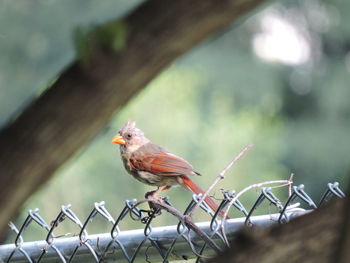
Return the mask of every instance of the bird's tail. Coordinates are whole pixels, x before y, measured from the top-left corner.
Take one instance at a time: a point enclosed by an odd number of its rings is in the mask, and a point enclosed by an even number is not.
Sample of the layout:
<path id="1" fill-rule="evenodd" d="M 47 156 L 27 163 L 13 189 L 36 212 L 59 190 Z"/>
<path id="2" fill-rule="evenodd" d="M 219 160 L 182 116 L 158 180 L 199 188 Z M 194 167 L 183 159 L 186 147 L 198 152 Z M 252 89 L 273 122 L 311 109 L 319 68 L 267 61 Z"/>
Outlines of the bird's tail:
<path id="1" fill-rule="evenodd" d="M 198 194 L 200 193 L 203 194 L 206 192 L 203 190 L 189 178 L 186 176 L 184 176 L 183 178 L 182 176 L 183 182 L 189 190 L 191 190 L 193 193 Z M 216 203 L 211 197 L 207 196 L 206 197 L 204 200 L 209 207 L 215 212 L 219 207 Z M 224 211 L 221 210 L 218 215 L 222 217 L 224 216 Z M 229 219 L 228 215 L 226 219 Z"/>

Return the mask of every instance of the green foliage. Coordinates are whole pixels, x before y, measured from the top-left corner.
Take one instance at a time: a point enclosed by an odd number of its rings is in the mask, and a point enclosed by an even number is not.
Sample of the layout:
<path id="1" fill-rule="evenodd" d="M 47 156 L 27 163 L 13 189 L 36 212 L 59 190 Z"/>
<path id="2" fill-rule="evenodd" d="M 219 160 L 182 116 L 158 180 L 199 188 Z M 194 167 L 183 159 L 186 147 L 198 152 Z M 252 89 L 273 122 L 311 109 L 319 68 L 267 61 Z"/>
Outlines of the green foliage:
<path id="1" fill-rule="evenodd" d="M 90 35 L 89 33 L 80 28 L 79 28 L 75 30 L 74 36 L 74 40 L 76 52 L 79 59 L 81 61 L 85 64 L 87 64 L 91 59 L 92 54 L 93 52 L 91 44 Z"/>
<path id="2" fill-rule="evenodd" d="M 122 21 L 118 21 L 116 22 L 111 22 L 105 25 L 101 26 L 97 26 L 90 28 L 85 29 L 81 28 L 76 29 L 74 34 L 74 38 L 75 48 L 77 53 L 77 57 L 85 64 L 89 63 L 92 55 L 103 50 L 111 50 L 116 52 L 120 51 L 124 48 L 127 38 L 127 25 Z"/>
<path id="3" fill-rule="evenodd" d="M 128 31 L 126 23 L 122 21 L 117 21 L 119 22 L 110 23 L 107 25 L 102 27 L 97 30 L 97 39 L 99 39 L 103 45 L 104 46 L 108 47 L 115 51 L 121 51 L 125 46 L 127 39 Z"/>

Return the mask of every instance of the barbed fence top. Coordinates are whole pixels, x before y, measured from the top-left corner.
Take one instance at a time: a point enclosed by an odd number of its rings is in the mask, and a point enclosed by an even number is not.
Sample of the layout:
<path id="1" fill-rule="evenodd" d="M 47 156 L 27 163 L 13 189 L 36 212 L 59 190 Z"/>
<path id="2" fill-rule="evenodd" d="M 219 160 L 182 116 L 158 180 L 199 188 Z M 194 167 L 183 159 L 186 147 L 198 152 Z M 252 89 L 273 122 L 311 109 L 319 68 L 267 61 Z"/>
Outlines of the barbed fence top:
<path id="1" fill-rule="evenodd" d="M 307 194 L 304 185 L 293 186 L 288 199 L 283 202 L 277 198 L 271 187 L 263 187 L 259 196 L 251 208 L 247 209 L 239 199 L 233 200 L 237 194 L 233 191 L 223 192 L 223 198 L 217 211 L 212 211 L 204 202 L 200 204 L 201 209 L 211 217 L 211 221 L 189 224 L 181 219 L 177 225 L 158 227 L 152 227 L 152 222 L 159 214 L 160 208 L 145 210 L 141 209 L 137 200 L 126 200 L 124 208 L 117 217 L 113 218 L 105 206 L 105 202 L 94 202 L 94 207 L 88 216 L 82 220 L 75 214 L 71 205 L 62 205 L 59 213 L 49 224 L 39 215 L 39 209 L 29 210 L 28 215 L 22 224 L 18 226 L 11 222 L 9 224 L 10 229 L 15 232 L 16 236 L 12 244 L 0 245 L 0 262 L 28 262 L 32 263 L 47 262 L 166 262 L 174 260 L 184 260 L 196 258 L 196 262 L 200 262 L 214 255 L 228 246 L 228 241 L 234 238 L 234 234 L 243 226 L 260 226 L 264 227 L 276 224 L 283 224 L 298 216 L 302 215 L 320 207 L 333 198 L 344 198 L 345 194 L 341 190 L 338 182 L 328 183 L 323 194 L 317 203 Z M 73 222 L 80 230 L 75 237 L 59 237 L 55 235 L 55 228 L 68 221 Z M 35 224 L 39 225 L 46 234 L 46 240 L 26 242 L 23 237 L 23 233 Z M 98 215 L 105 219 L 110 226 L 110 232 L 90 235 L 87 230 Z M 143 225 L 142 229 L 122 231 L 119 224 L 128 217 L 137 220 Z M 277 213 L 253 216 L 254 211 L 264 202 L 276 207 Z M 238 211 L 242 216 L 238 218 L 228 219 L 220 219 L 217 212 L 229 206 L 230 211 Z M 194 195 L 183 215 L 189 215 L 200 199 L 202 195 Z M 166 197 L 162 200 L 168 207 L 173 207 Z M 223 230 L 221 220 L 224 220 L 225 230 Z M 299 201 L 306 210 L 299 207 Z"/>

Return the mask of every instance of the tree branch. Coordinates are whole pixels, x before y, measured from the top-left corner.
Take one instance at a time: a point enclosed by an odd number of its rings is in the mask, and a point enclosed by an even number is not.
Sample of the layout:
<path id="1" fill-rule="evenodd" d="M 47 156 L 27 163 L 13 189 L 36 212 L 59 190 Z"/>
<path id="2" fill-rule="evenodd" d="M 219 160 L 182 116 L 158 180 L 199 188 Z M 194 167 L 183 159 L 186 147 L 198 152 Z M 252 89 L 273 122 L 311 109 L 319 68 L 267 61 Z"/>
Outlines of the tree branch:
<path id="1" fill-rule="evenodd" d="M 148 202 L 152 203 L 154 206 L 154 208 L 159 208 L 164 210 L 176 217 L 186 226 L 199 236 L 208 245 L 217 253 L 222 252 L 222 249 L 204 232 L 199 228 L 198 228 L 189 215 L 184 215 L 175 208 L 166 204 L 158 199 L 157 199 L 150 197 L 148 199 L 142 200 L 136 203 L 134 206 L 135 207 L 143 203 Z"/>

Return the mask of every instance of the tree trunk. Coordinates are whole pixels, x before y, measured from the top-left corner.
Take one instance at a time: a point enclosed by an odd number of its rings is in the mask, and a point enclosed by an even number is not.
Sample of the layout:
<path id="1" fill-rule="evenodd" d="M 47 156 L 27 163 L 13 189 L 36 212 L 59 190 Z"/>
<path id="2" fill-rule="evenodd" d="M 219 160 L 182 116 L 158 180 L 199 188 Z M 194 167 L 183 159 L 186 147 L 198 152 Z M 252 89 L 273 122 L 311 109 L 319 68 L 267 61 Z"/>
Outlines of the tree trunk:
<path id="1" fill-rule="evenodd" d="M 349 202 L 349 198 L 346 200 L 337 200 L 322 208 L 314 212 L 296 219 L 285 225 L 276 226 L 268 229 L 244 229 L 238 233 L 237 237 L 228 250 L 208 262 L 215 263 L 232 263 L 247 262 L 252 263 L 256 262 L 263 263 L 281 263 L 293 263 L 306 262 L 331 263 L 336 262 L 343 263 L 350 262 L 350 252 L 349 247 L 350 233 L 349 228 L 350 218 L 349 213 L 350 209 Z"/>

